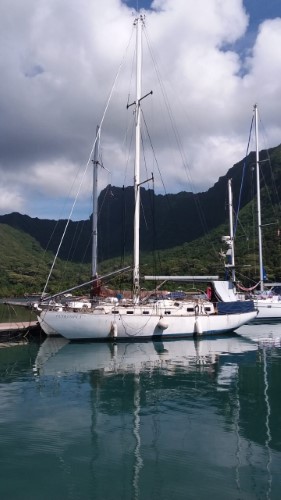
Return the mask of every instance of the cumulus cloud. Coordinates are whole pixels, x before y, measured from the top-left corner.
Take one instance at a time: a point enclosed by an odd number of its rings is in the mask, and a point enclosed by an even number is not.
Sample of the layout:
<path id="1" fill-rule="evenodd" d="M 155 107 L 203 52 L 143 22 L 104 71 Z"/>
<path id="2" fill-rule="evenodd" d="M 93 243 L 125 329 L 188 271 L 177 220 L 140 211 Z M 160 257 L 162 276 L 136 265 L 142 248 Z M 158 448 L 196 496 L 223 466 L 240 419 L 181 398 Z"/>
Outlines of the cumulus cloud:
<path id="1" fill-rule="evenodd" d="M 134 101 L 134 83 L 132 78 L 134 51 L 130 39 L 134 40 L 132 9 L 120 0 L 109 0 L 105 2 L 64 0 L 2 0 L 0 7 L 0 107 L 1 115 L 0 126 L 1 214 L 14 210 L 27 212 L 33 216 L 57 217 L 52 211 L 60 199 L 71 195 L 73 186 L 79 184 L 78 168 L 84 169 L 93 144 L 96 126 L 100 121 L 117 72 L 122 69 L 102 127 L 102 159 L 105 167 L 111 171 L 110 182 L 115 185 L 132 182 L 133 142 L 130 126 L 133 121 L 133 108 L 126 109 L 126 103 Z M 245 40 L 250 18 L 241 0 L 198 0 L 194 3 L 183 0 L 154 0 L 146 14 L 143 48 L 144 63 L 143 92 L 154 92 L 143 101 L 144 123 L 144 142 L 153 142 L 153 153 L 146 152 L 143 158 L 148 174 L 154 169 L 157 188 L 163 189 L 162 179 L 168 192 L 193 189 L 199 191 L 207 189 L 236 162 L 244 156 L 253 104 L 258 102 L 267 129 L 268 147 L 280 143 L 280 120 L 281 92 L 279 83 L 280 67 L 281 18 L 265 19 L 260 25 L 254 44 L 242 52 L 248 54 L 245 60 L 236 47 Z M 81 191 L 82 197 L 88 197 L 91 183 L 89 170 Z M 109 178 L 102 173 L 101 188 Z M 161 167 L 161 179 L 156 175 Z"/>
<path id="2" fill-rule="evenodd" d="M 21 212 L 24 206 L 24 201 L 20 193 L 18 193 L 15 188 L 14 190 L 11 186 L 3 184 L 4 185 L 0 187 L 0 213 L 2 214 L 9 213 L 15 211 Z"/>

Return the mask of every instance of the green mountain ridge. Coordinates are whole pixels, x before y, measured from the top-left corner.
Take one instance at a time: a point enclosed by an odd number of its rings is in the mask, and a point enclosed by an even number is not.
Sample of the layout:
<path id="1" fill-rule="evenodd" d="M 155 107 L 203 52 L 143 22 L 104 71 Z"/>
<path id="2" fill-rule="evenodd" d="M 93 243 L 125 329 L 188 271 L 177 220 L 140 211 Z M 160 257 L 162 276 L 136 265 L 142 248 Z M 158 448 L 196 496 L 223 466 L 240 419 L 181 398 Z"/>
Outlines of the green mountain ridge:
<path id="1" fill-rule="evenodd" d="M 25 294 L 38 293 L 42 292 L 47 279 L 54 256 L 51 252 L 45 252 L 37 241 L 28 234 L 24 232 L 4 224 L 0 224 L 0 297 L 21 296 Z M 53 294 L 54 293 L 68 287 L 75 280 L 84 281 L 86 276 L 89 277 L 87 266 L 81 267 L 74 263 L 64 262 L 59 259 L 56 266 L 50 283 Z"/>
<path id="2" fill-rule="evenodd" d="M 224 275 L 224 260 L 219 256 L 222 245 L 221 236 L 228 233 L 228 211 L 227 188 L 228 179 L 232 178 L 234 204 L 236 208 L 240 194 L 241 178 L 244 177 L 235 247 L 237 269 L 241 269 L 241 276 L 247 279 L 258 279 L 258 267 L 256 230 L 255 187 L 254 153 L 250 153 L 248 157 L 235 165 L 206 192 L 196 194 L 183 192 L 173 195 L 154 195 L 153 191 L 142 189 L 142 204 L 143 216 L 141 231 L 143 274 L 217 274 Z M 0 243 L 1 256 L 0 269 L 0 296 L 14 295 L 42 291 L 55 253 L 65 226 L 65 221 L 43 220 L 16 213 L 0 216 Z M 101 273 L 110 271 L 112 266 L 116 269 L 126 263 L 131 264 L 133 203 L 134 199 L 133 188 L 120 188 L 109 186 L 100 194 L 99 203 L 101 208 L 99 222 L 99 236 Z M 281 260 L 279 220 L 281 221 L 279 195 L 281 188 L 281 145 L 270 150 L 261 152 L 262 216 L 264 227 L 264 258 L 270 280 L 281 278 Z M 75 222 L 71 221 L 54 273 L 49 285 L 52 292 L 60 291 L 90 278 L 91 246 L 91 220 Z M 74 236 L 78 237 L 79 243 L 74 243 Z"/>

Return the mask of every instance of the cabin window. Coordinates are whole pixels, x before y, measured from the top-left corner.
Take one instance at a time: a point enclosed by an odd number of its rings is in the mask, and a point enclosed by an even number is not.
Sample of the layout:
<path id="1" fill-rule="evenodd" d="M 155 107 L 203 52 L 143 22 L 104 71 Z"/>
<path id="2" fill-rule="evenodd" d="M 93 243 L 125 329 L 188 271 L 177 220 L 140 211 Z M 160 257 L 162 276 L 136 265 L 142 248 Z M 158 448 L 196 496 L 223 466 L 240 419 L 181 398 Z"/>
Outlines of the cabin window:
<path id="1" fill-rule="evenodd" d="M 204 310 L 206 312 L 211 312 L 211 308 L 209 307 L 205 307 Z"/>
<path id="2" fill-rule="evenodd" d="M 167 311 L 169 310 L 165 311 L 165 315 L 170 315 L 171 313 L 171 311 Z"/>
<path id="3" fill-rule="evenodd" d="M 125 312 L 128 314 L 132 314 L 135 312 L 131 310 L 130 310 Z"/>
<path id="4" fill-rule="evenodd" d="M 194 312 L 194 307 L 188 307 L 187 310 L 187 312 L 192 313 L 190 312 Z"/>
<path id="5" fill-rule="evenodd" d="M 145 311 L 147 310 L 143 311 L 143 314 L 147 315 L 148 313 L 149 315 L 149 311 Z"/>
<path id="6" fill-rule="evenodd" d="M 115 314 L 119 314 L 119 311 L 117 310 L 113 310 L 112 313 Z"/>

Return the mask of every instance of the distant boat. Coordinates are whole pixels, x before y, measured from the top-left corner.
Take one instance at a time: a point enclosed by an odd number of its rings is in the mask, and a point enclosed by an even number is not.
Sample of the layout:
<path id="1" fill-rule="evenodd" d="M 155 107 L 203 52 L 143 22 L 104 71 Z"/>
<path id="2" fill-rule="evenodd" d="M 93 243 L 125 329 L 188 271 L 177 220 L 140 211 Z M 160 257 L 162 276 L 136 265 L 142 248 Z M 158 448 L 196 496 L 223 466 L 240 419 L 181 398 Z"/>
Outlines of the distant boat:
<path id="1" fill-rule="evenodd" d="M 137 339 L 175 338 L 227 333 L 232 332 L 247 322 L 255 318 L 257 313 L 252 302 L 235 301 L 231 304 L 220 303 L 216 305 L 210 301 L 203 298 L 176 298 L 169 296 L 158 298 L 149 294 L 145 297 L 141 294 L 140 285 L 140 258 L 139 239 L 140 217 L 140 188 L 143 183 L 140 178 L 141 110 L 142 100 L 147 96 L 142 96 L 141 83 L 142 57 L 142 31 L 144 27 L 144 19 L 140 14 L 135 20 L 137 56 L 136 61 L 136 93 L 134 105 L 135 127 L 135 156 L 134 179 L 135 204 L 134 221 L 134 261 L 132 273 L 132 295 L 130 299 L 120 297 L 116 298 L 100 299 L 95 295 L 92 299 L 89 307 L 78 308 L 68 303 L 59 307 L 45 307 L 39 312 L 38 319 L 42 328 L 47 335 L 58 334 L 70 340 L 122 340 L 133 341 Z M 90 282 L 97 284 L 98 277 L 94 276 Z M 209 281 L 214 277 L 204 277 L 205 281 Z M 195 281 L 197 277 L 191 276 L 190 280 Z M 78 287 L 60 293 L 65 293 L 73 290 Z M 56 295 L 43 300 L 48 301 Z"/>
<path id="2" fill-rule="evenodd" d="M 269 291 L 269 293 L 264 293 L 264 275 L 263 252 L 262 232 L 261 211 L 260 182 L 260 169 L 259 152 L 258 113 L 258 108 L 256 104 L 254 107 L 255 121 L 256 149 L 256 168 L 257 190 L 257 217 L 258 233 L 259 255 L 259 260 L 260 282 L 259 287 L 260 291 L 260 295 L 255 294 L 253 298 L 258 311 L 257 317 L 255 321 L 259 322 L 270 321 L 281 321 L 281 296 Z"/>
<path id="3" fill-rule="evenodd" d="M 261 205 L 260 172 L 259 147 L 259 139 L 258 126 L 259 122 L 258 115 L 258 108 L 255 104 L 254 109 L 255 137 L 256 147 L 256 159 L 255 163 L 256 167 L 257 199 L 257 217 L 258 237 L 259 259 L 259 283 L 251 288 L 247 288 L 236 282 L 235 268 L 234 247 L 233 219 L 232 214 L 233 210 L 232 205 L 232 195 L 231 178 L 228 182 L 229 202 L 229 217 L 230 235 L 223 238 L 228 245 L 228 250 L 225 255 L 227 259 L 226 263 L 226 267 L 231 274 L 229 282 L 225 282 L 225 285 L 219 282 L 214 283 L 215 292 L 223 301 L 234 300 L 241 300 L 246 291 L 253 301 L 257 310 L 257 316 L 252 320 L 256 323 L 281 322 L 281 288 L 280 283 L 276 283 L 269 286 L 267 291 L 264 290 L 265 284 L 263 257 L 262 227 L 261 216 Z"/>

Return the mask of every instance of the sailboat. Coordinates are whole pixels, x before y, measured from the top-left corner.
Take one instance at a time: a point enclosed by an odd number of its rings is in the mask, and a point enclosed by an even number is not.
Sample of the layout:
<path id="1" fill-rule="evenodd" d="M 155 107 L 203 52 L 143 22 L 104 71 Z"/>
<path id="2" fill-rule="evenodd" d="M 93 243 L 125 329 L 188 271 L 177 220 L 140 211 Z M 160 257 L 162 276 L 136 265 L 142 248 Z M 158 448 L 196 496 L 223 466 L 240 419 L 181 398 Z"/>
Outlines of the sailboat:
<path id="1" fill-rule="evenodd" d="M 281 296 L 275 293 L 265 292 L 264 277 L 263 251 L 262 232 L 261 209 L 260 167 L 259 152 L 259 124 L 258 107 L 255 103 L 254 108 L 255 140 L 256 158 L 255 160 L 256 178 L 257 204 L 258 252 L 259 250 L 259 285 L 248 289 L 237 283 L 235 271 L 233 216 L 232 187 L 232 179 L 228 180 L 229 219 L 229 228 L 230 232 L 229 236 L 222 237 L 227 245 L 228 249 L 225 255 L 226 259 L 225 267 L 230 275 L 228 282 L 225 282 L 223 287 L 222 282 L 213 282 L 214 290 L 220 295 L 224 301 L 228 301 L 231 295 L 231 300 L 242 300 L 244 292 L 248 291 L 248 296 L 252 291 L 252 299 L 257 310 L 257 315 L 252 322 L 256 323 L 281 322 Z M 227 288 L 228 294 L 225 293 Z"/>
<path id="2" fill-rule="evenodd" d="M 257 193 L 257 217 L 258 237 L 259 259 L 259 271 L 260 275 L 259 288 L 259 294 L 255 293 L 253 297 L 258 313 L 255 322 L 277 321 L 281 321 L 281 297 L 278 295 L 264 293 L 264 275 L 263 252 L 262 232 L 261 211 L 260 175 L 259 145 L 259 132 L 258 128 L 259 122 L 258 111 L 258 107 L 255 103 L 254 109 L 255 125 L 256 155 L 256 171 Z"/>
<path id="3" fill-rule="evenodd" d="M 138 339 L 175 338 L 226 333 L 232 332 L 256 317 L 256 312 L 253 302 L 233 302 L 227 304 L 221 303 L 217 305 L 208 300 L 191 298 L 182 300 L 171 297 L 155 299 L 150 295 L 143 299 L 140 292 L 140 190 L 142 183 L 140 179 L 141 105 L 143 99 L 141 85 L 142 55 L 142 32 L 144 25 L 144 17 L 139 14 L 134 23 L 136 34 L 136 93 L 134 105 L 135 121 L 135 156 L 134 179 L 135 206 L 134 219 L 134 243 L 132 279 L 132 287 L 133 291 L 131 299 L 99 300 L 95 296 L 91 303 L 91 307 L 80 308 L 72 307 L 70 303 L 58 308 L 48 307 L 39 312 L 38 319 L 42 329 L 47 335 L 58 334 L 70 340 L 122 340 L 133 341 Z M 205 282 L 212 278 L 206 277 Z M 191 276 L 192 281 L 197 279 Z"/>

